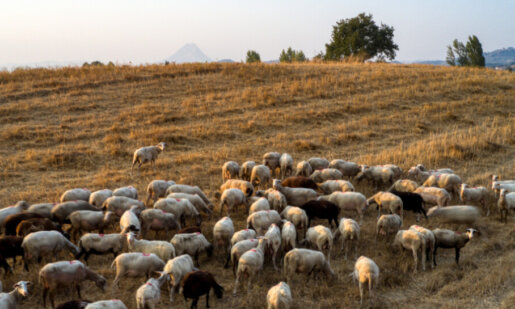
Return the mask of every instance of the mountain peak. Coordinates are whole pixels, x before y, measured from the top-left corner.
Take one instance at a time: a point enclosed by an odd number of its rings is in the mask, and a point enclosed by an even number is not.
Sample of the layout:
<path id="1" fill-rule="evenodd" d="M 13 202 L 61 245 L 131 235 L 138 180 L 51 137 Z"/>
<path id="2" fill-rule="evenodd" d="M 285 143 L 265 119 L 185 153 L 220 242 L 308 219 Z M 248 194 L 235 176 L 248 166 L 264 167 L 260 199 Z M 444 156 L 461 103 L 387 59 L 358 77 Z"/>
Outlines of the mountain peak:
<path id="1" fill-rule="evenodd" d="M 205 62 L 211 62 L 211 59 L 205 55 L 202 51 L 196 44 L 192 43 L 188 43 L 183 46 L 173 54 L 173 55 L 166 59 L 166 61 L 178 63 Z"/>

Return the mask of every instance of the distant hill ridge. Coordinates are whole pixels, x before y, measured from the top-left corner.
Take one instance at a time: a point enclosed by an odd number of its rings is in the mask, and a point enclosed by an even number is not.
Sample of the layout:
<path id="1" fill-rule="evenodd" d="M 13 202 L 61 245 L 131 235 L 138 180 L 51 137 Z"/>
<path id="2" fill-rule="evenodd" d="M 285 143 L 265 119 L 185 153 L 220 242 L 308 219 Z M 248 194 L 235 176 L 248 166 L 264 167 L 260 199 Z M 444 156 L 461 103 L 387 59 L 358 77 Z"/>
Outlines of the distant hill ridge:
<path id="1" fill-rule="evenodd" d="M 165 60 L 169 62 L 184 63 L 199 62 L 201 63 L 213 61 L 209 57 L 205 55 L 201 49 L 194 43 L 190 43 L 185 45 L 178 50 L 172 55 Z"/>

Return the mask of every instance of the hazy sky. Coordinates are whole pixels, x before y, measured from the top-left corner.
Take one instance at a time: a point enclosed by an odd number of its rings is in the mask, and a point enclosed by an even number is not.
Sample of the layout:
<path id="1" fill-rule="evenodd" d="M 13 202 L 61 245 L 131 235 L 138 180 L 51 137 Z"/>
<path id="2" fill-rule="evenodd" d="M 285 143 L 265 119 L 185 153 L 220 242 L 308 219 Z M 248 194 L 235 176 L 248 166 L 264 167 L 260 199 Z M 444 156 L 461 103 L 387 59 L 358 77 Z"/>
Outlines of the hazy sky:
<path id="1" fill-rule="evenodd" d="M 114 0 L 40 0 L 36 1 L 14 0 L 0 0 L 0 66 L 11 63 L 23 64 L 44 61 L 90 61 L 94 60 L 141 63 L 161 62 L 186 43 L 195 43 L 211 58 L 215 60 L 230 58 L 238 61 L 244 59 L 247 49 L 253 49 L 259 52 L 262 60 L 277 59 L 281 50 L 290 46 L 295 49 L 302 49 L 309 58 L 324 48 L 324 44 L 329 42 L 332 27 L 338 20 L 353 17 L 362 12 L 371 13 L 378 24 L 382 22 L 395 28 L 394 39 L 399 47 L 396 60 L 409 61 L 424 59 L 444 59 L 447 45 L 455 38 L 465 42 L 470 34 L 477 35 L 486 51 L 515 45 L 515 0 L 410 0 L 312 1 L 222 0 L 200 1 Z"/>

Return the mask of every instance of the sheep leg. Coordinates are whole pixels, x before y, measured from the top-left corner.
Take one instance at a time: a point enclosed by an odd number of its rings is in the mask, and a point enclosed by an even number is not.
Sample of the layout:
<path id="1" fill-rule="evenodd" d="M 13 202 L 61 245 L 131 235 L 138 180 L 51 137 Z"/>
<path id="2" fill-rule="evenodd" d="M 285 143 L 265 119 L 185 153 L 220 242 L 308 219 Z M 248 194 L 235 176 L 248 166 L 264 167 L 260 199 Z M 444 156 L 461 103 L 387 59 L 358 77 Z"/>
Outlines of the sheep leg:
<path id="1" fill-rule="evenodd" d="M 360 279 L 359 283 L 360 299 L 360 305 L 364 304 L 363 303 L 363 285 Z"/>
<path id="2" fill-rule="evenodd" d="M 436 266 L 437 266 L 436 259 L 436 255 L 438 246 L 435 245 L 433 253 L 433 265 Z"/>
<path id="3" fill-rule="evenodd" d="M 414 248 L 412 248 L 412 250 L 414 261 L 414 274 L 418 273 L 417 272 L 418 258 L 417 250 Z"/>
<path id="4" fill-rule="evenodd" d="M 43 307 L 46 308 L 46 300 L 48 292 L 48 288 L 45 287 L 43 290 Z"/>
<path id="5" fill-rule="evenodd" d="M 80 292 L 80 285 L 78 284 L 76 284 L 76 288 L 79 300 L 80 299 L 82 298 Z"/>
<path id="6" fill-rule="evenodd" d="M 54 295 L 55 297 L 55 290 L 51 290 L 53 291 L 50 291 L 49 296 L 52 308 L 55 308 Z"/>
<path id="7" fill-rule="evenodd" d="M 460 250 L 462 248 L 455 248 L 456 255 L 455 256 L 456 263 L 459 267 Z"/>
<path id="8" fill-rule="evenodd" d="M 209 291 L 211 290 L 208 290 L 207 294 L 206 292 L 206 308 L 207 308 L 211 307 L 209 305 Z"/>
<path id="9" fill-rule="evenodd" d="M 240 276 L 240 272 L 238 272 L 236 276 L 233 292 L 233 296 L 236 296 L 238 284 L 239 284 Z"/>

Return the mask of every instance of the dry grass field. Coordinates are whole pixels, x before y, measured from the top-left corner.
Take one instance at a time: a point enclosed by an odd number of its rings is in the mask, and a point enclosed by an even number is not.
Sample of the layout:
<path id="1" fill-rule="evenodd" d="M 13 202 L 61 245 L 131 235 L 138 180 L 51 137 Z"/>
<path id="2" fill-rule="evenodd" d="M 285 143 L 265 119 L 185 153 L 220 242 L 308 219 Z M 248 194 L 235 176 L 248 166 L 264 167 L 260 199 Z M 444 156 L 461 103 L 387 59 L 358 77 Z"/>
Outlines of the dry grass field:
<path id="1" fill-rule="evenodd" d="M 134 185 L 145 199 L 145 187 L 152 179 L 172 179 L 176 182 L 200 186 L 217 205 L 214 195 L 221 183 L 221 166 L 227 160 L 259 162 L 266 151 L 289 152 L 296 162 L 314 156 L 343 159 L 369 165 L 389 163 L 397 164 L 405 170 L 419 162 L 430 168 L 451 167 L 468 185 L 488 185 L 491 173 L 515 179 L 515 74 L 482 69 L 386 64 L 308 64 L 296 65 L 197 64 L 17 70 L 13 72 L 0 72 L 0 205 L 7 206 L 23 199 L 31 203 L 57 201 L 61 193 L 70 188 L 86 187 L 92 190 Z M 439 250 L 439 266 L 413 276 L 411 252 L 393 253 L 385 243 L 373 244 L 376 212 L 369 210 L 365 217 L 359 253 L 375 259 L 381 272 L 375 299 L 363 303 L 366 308 L 514 308 L 515 303 L 515 217 L 511 213 L 508 224 L 500 224 L 496 210 L 479 224 L 483 234 L 462 249 L 461 269 L 454 264 L 454 250 Z M 302 275 L 291 285 L 295 308 L 330 308 L 359 307 L 359 292 L 349 276 L 355 261 L 333 253 L 332 266 L 339 278 L 331 282 L 321 278 L 306 283 Z M 254 285 L 252 294 L 246 296 L 243 289 L 232 297 L 233 279 L 231 271 L 223 269 L 219 259 L 206 260 L 202 255 L 201 268 L 212 272 L 226 291 L 222 300 L 211 297 L 213 308 L 265 308 L 267 290 L 284 277 L 268 263 Z M 131 308 L 136 308 L 134 294 L 144 278 L 122 281 L 120 289 L 103 294 L 91 283 L 84 284 L 83 297 L 94 300 L 120 298 Z M 170 146 L 158 158 L 156 171 L 147 166 L 133 176 L 129 174 L 133 151 L 142 146 L 157 144 L 162 141 Z M 30 298 L 20 308 L 41 308 L 41 291 L 34 266 L 28 274 L 18 264 L 14 275 L 1 276 L 5 290 L 22 278 L 35 282 Z M 90 258 L 90 266 L 113 282 L 114 271 L 110 269 L 111 256 Z M 419 223 L 429 228 L 443 227 L 464 230 L 467 226 L 455 226 L 423 220 Z M 213 225 L 219 217 L 218 211 L 212 221 L 205 220 L 201 226 L 210 240 Z M 242 210 L 233 216 L 237 230 L 245 226 L 245 216 Z M 373 193 L 369 185 L 362 183 L 355 188 L 369 197 Z M 403 227 L 414 224 L 415 216 L 408 212 Z M 59 293 L 58 303 L 70 299 L 71 291 Z M 159 308 L 169 308 L 168 295 L 165 291 Z M 183 306 L 183 298 L 178 298 L 172 307 Z M 493 208 L 496 202 L 492 196 L 490 203 Z M 206 306 L 203 297 L 198 306 Z"/>

